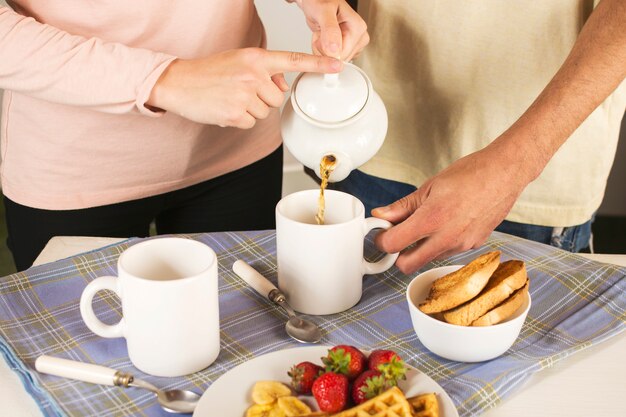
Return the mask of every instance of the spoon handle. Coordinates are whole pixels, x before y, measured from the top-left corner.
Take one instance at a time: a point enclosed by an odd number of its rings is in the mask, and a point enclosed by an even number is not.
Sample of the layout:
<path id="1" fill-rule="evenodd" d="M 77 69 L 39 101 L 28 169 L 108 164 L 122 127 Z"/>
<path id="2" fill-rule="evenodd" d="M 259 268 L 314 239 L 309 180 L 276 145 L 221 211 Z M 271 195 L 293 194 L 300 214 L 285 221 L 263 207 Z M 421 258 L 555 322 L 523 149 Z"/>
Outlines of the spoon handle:
<path id="1" fill-rule="evenodd" d="M 133 380 L 133 376 L 114 369 L 98 365 L 91 364 L 65 359 L 45 355 L 41 355 L 35 362 L 35 368 L 39 372 L 96 384 L 126 386 Z"/>
<path id="2" fill-rule="evenodd" d="M 233 265 L 233 271 L 256 291 L 261 295 L 273 301 L 269 296 L 273 290 L 277 290 L 276 286 L 252 267 L 242 260 L 237 260 Z"/>

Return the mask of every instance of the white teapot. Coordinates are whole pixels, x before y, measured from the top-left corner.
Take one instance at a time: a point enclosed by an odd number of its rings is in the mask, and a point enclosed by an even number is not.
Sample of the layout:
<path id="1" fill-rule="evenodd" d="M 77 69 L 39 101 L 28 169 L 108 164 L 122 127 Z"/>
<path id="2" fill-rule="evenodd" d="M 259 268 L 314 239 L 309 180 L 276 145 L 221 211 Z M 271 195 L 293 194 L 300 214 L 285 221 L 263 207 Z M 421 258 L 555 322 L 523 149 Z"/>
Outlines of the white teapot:
<path id="1" fill-rule="evenodd" d="M 291 96 L 284 107 L 281 118 L 281 130 L 284 144 L 297 160 L 320 175 L 319 169 L 322 158 L 332 154 L 337 161 L 328 181 L 334 182 L 344 180 L 352 170 L 360 166 L 373 157 L 382 145 L 387 131 L 388 121 L 386 109 L 380 97 L 373 89 L 371 82 L 365 73 L 355 65 L 346 63 L 342 72 L 337 74 L 300 73 L 293 83 Z"/>

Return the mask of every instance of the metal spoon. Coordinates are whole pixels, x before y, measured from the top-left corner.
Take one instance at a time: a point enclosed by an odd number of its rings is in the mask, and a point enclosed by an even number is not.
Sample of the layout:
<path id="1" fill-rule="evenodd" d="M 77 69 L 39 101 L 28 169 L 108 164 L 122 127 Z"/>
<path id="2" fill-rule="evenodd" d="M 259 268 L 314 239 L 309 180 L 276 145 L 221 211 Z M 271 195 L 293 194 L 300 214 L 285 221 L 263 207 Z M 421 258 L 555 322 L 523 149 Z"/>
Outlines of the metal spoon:
<path id="1" fill-rule="evenodd" d="M 35 363 L 36 370 L 40 372 L 62 377 L 98 384 L 119 386 L 144 388 L 156 394 L 158 402 L 165 411 L 172 413 L 182 413 L 189 414 L 193 412 L 201 396 L 194 392 L 183 390 L 172 390 L 166 391 L 160 390 L 148 382 L 134 378 L 132 374 L 126 373 L 107 367 L 43 355 L 38 357 Z"/>
<path id="2" fill-rule="evenodd" d="M 281 307 L 286 311 L 289 317 L 285 327 L 288 335 L 297 341 L 303 343 L 316 343 L 320 341 L 322 335 L 318 326 L 312 322 L 301 318 L 297 316 L 293 309 L 289 306 L 283 293 L 257 271 L 242 260 L 237 260 L 233 265 L 233 271 L 260 294 Z"/>

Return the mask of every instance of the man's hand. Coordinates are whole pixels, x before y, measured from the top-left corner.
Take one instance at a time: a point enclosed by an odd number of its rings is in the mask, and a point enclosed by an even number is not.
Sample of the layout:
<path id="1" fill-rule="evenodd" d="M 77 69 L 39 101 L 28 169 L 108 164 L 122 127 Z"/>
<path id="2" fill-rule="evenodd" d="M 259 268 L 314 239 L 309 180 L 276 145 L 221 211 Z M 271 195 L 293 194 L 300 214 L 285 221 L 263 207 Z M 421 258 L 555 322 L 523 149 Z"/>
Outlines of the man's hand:
<path id="1" fill-rule="evenodd" d="M 350 6 L 345 0 L 296 0 L 304 13 L 308 25 L 313 32 L 312 41 L 312 49 L 314 53 L 329 56 L 340 58 L 345 61 L 353 59 L 369 42 L 366 23 Z"/>
<path id="2" fill-rule="evenodd" d="M 494 142 L 486 148 L 460 159 L 424 183 L 418 190 L 386 207 L 377 208 L 372 211 L 372 215 L 398 224 L 376 236 L 376 243 L 384 252 L 393 253 L 405 249 L 396 262 L 397 267 L 404 273 L 412 273 L 435 258 L 440 258 L 478 247 L 483 244 L 494 229 L 505 217 L 524 188 L 536 176 L 537 168 L 543 165 L 542 161 L 521 160 L 514 149 L 507 150 L 505 145 Z"/>
<path id="3" fill-rule="evenodd" d="M 179 60 L 173 61 L 160 77 L 152 91 L 147 104 L 153 107 L 173 112 L 193 121 L 201 123 L 218 125 L 224 127 L 252 128 L 257 120 L 267 118 L 272 107 L 277 108 L 282 104 L 288 86 L 283 76 L 283 72 L 311 72 L 334 73 L 339 72 L 344 65 L 338 59 L 292 52 L 269 51 L 259 48 L 247 48 L 223 52 L 203 59 Z"/>

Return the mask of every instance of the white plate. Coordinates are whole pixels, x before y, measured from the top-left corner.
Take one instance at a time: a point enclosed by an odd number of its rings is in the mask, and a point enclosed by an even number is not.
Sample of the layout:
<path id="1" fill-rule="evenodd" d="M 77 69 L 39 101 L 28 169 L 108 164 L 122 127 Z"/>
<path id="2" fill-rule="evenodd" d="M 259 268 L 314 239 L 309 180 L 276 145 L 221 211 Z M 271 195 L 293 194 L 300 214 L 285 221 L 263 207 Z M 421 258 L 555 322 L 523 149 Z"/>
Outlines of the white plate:
<path id="1" fill-rule="evenodd" d="M 274 380 L 289 383 L 287 372 L 291 366 L 303 361 L 310 361 L 314 363 L 321 363 L 320 358 L 327 354 L 329 346 L 312 346 L 281 350 L 257 357 L 234 368 L 223 375 L 203 394 L 193 415 L 195 417 L 243 417 L 247 408 L 252 405 L 251 390 L 255 382 L 262 380 Z M 406 380 L 400 382 L 400 387 L 408 397 L 430 392 L 436 393 L 439 401 L 441 417 L 459 417 L 458 413 L 447 393 L 433 380 L 425 374 L 410 366 Z M 313 399 L 308 404 L 316 403 Z"/>

